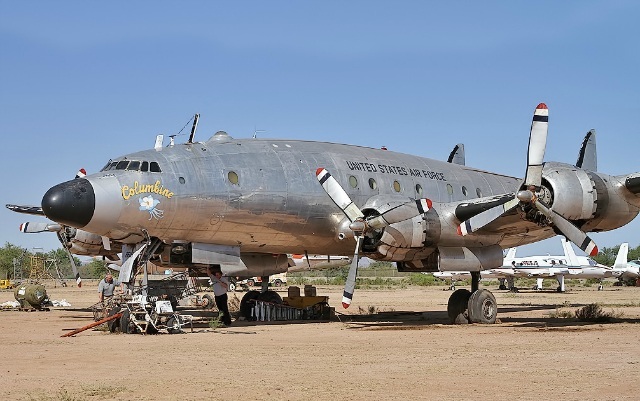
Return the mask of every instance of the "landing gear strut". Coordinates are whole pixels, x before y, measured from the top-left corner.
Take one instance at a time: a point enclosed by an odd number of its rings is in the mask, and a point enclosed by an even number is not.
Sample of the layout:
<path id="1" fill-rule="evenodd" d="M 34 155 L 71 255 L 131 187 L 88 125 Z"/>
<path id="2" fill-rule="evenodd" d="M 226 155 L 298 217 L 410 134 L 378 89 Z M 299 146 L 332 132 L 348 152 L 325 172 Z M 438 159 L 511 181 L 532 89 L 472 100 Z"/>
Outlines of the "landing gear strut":
<path id="1" fill-rule="evenodd" d="M 447 310 L 450 321 L 454 324 L 479 323 L 495 323 L 497 315 L 497 303 L 492 293 L 485 289 L 479 289 L 480 272 L 471 272 L 471 276 L 472 280 L 471 285 L 472 291 L 464 289 L 459 289 L 454 292 L 449 299 Z"/>

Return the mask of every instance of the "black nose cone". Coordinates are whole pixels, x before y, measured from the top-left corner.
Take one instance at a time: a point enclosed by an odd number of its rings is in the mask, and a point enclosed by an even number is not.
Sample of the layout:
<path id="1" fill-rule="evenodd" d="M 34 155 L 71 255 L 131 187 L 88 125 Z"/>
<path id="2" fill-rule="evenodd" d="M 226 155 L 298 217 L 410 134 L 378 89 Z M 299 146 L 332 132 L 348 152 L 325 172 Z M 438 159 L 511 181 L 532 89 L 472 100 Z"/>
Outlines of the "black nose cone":
<path id="1" fill-rule="evenodd" d="M 42 208 L 45 215 L 50 219 L 58 223 L 78 228 L 86 226 L 91 220 L 93 216 L 95 208 L 95 193 L 91 184 L 87 179 L 79 178 L 54 186 L 47 191 L 42 200 Z"/>

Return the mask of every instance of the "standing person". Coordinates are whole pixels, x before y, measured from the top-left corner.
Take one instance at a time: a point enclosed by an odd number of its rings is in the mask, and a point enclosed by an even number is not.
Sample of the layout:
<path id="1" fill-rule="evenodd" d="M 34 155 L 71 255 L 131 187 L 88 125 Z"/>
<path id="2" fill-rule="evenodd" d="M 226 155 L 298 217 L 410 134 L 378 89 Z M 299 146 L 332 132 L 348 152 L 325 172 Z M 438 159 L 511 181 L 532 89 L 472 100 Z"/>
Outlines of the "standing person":
<path id="1" fill-rule="evenodd" d="M 212 282 L 215 302 L 220 313 L 222 313 L 222 322 L 227 326 L 231 326 L 231 317 L 228 308 L 228 298 L 227 293 L 229 286 L 229 281 L 227 277 L 223 277 L 221 271 L 217 270 L 212 273 L 211 267 L 207 265 L 207 273 Z"/>
<path id="2" fill-rule="evenodd" d="M 106 297 L 106 299 L 113 297 L 115 288 L 118 285 L 120 285 L 120 282 L 114 281 L 113 277 L 111 273 L 107 273 L 103 279 L 99 282 L 98 288 L 99 298 L 100 302 L 104 302 Z"/>

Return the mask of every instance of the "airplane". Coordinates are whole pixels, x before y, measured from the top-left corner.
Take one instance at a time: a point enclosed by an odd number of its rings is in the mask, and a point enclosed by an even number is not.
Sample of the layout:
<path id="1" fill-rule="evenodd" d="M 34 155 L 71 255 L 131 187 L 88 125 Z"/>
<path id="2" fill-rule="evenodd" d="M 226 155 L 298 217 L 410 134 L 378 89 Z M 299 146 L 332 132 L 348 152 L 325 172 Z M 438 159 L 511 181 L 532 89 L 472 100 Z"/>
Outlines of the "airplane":
<path id="1" fill-rule="evenodd" d="M 324 254 L 352 256 L 342 301 L 344 308 L 350 305 L 355 289 L 359 256 L 395 263 L 400 272 L 471 271 L 471 290 L 457 289 L 449 299 L 447 311 L 452 323 L 495 323 L 498 306 L 491 291 L 479 288 L 480 271 L 502 267 L 503 249 L 528 244 L 562 234 L 588 254 L 597 254 L 597 246 L 585 233 L 613 230 L 632 221 L 640 210 L 640 172 L 615 177 L 595 170 L 595 140 L 584 140 L 577 163 L 544 162 L 548 124 L 548 107 L 542 102 L 536 108 L 532 120 L 524 179 L 481 170 L 458 163 L 441 161 L 370 147 L 313 141 L 260 138 L 236 139 L 221 130 L 204 142 L 194 142 L 194 129 L 186 143 L 165 145 L 159 135 L 153 148 L 113 158 L 99 171 L 52 186 L 43 196 L 41 206 L 44 216 L 63 227 L 72 227 L 101 237 L 105 249 L 118 243 L 126 257 L 121 270 L 122 278 L 153 257 L 156 263 L 200 269 L 214 265 L 230 276 L 266 276 L 287 271 L 288 254 Z"/>
<path id="2" fill-rule="evenodd" d="M 628 255 L 628 243 L 622 243 L 620 247 L 612 269 L 617 273 L 620 282 L 635 279 L 637 283 L 635 284 L 640 285 L 640 265 L 640 260 L 627 261 Z"/>
<path id="3" fill-rule="evenodd" d="M 541 255 L 536 255 L 525 257 L 516 257 L 516 248 L 510 248 L 505 257 L 502 269 L 490 269 L 481 271 L 481 279 L 500 279 L 500 290 L 508 289 L 513 292 L 519 291 L 514 284 L 514 278 L 537 278 L 535 290 L 543 290 L 543 278 L 555 278 L 558 282 L 557 292 L 565 292 L 565 277 L 576 279 L 597 279 L 601 281 L 606 278 L 619 277 L 626 269 L 626 260 L 628 249 L 628 244 L 623 244 L 620 248 L 614 268 L 599 264 L 590 257 L 582 256 L 577 256 L 571 244 L 564 237 L 560 237 L 564 252 L 563 256 Z M 470 272 L 434 272 L 433 276 L 451 281 L 450 289 L 455 289 L 455 280 L 462 280 L 470 278 Z M 625 268 L 621 267 L 619 260 L 625 259 Z M 597 289 L 602 291 L 603 287 L 601 282 Z M 505 280 L 509 285 L 504 286 Z"/>

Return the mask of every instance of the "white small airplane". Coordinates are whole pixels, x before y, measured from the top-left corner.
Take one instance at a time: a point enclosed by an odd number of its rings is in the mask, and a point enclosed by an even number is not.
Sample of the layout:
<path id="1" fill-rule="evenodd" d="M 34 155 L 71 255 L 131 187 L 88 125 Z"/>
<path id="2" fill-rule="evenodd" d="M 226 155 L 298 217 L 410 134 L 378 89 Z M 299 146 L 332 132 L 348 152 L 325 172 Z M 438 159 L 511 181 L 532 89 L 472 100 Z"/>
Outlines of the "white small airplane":
<path id="1" fill-rule="evenodd" d="M 613 267 L 613 269 L 618 275 L 618 277 L 621 281 L 635 279 L 637 280 L 640 279 L 640 260 L 627 261 L 628 255 L 628 243 L 623 243 L 621 245 Z"/>
<path id="2" fill-rule="evenodd" d="M 559 285 L 556 291 L 565 292 L 564 280 L 566 276 L 577 279 L 584 279 L 593 278 L 601 280 L 605 278 L 618 277 L 626 273 L 632 278 L 635 270 L 633 266 L 629 266 L 626 261 L 628 250 L 628 243 L 622 244 L 613 268 L 599 264 L 594 260 L 586 256 L 577 256 L 572 246 L 565 238 L 561 237 L 564 254 L 563 256 L 539 255 L 519 258 L 515 257 L 516 248 L 510 248 L 505 256 L 502 268 L 485 270 L 481 271 L 481 279 L 500 279 L 500 289 L 508 289 L 512 291 L 518 291 L 514 284 L 514 279 L 526 277 L 538 279 L 535 289 L 542 290 L 544 278 L 556 278 Z M 450 289 L 455 289 L 455 281 L 470 278 L 470 272 L 434 272 L 433 276 L 452 281 Z M 597 289 L 602 290 L 603 287 L 601 283 Z"/>

